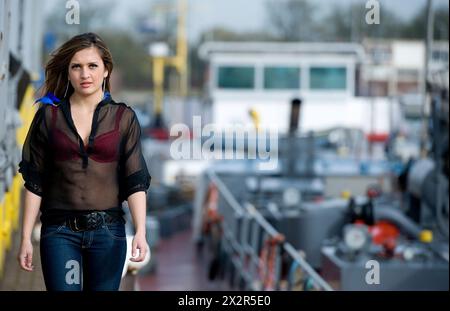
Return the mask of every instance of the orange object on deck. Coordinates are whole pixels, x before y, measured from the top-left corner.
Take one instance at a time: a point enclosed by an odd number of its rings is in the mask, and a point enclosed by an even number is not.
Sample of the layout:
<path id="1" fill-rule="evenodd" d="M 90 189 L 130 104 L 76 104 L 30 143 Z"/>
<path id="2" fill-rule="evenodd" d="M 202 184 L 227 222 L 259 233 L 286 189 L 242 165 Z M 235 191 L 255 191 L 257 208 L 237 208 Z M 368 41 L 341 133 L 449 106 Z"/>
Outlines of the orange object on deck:
<path id="1" fill-rule="evenodd" d="M 370 133 L 366 135 L 369 142 L 386 142 L 389 136 L 387 133 Z"/>
<path id="2" fill-rule="evenodd" d="M 204 208 L 203 227 L 203 232 L 206 233 L 210 232 L 212 225 L 222 222 L 223 216 L 219 214 L 218 209 L 218 198 L 219 196 L 217 188 L 215 184 L 211 182 L 208 189 L 203 207 Z"/>
<path id="3" fill-rule="evenodd" d="M 278 248 L 285 240 L 285 236 L 279 233 L 277 236 L 270 237 L 266 240 L 264 245 L 261 250 L 259 262 L 259 275 L 262 282 L 263 290 L 275 290 L 275 277 L 276 259 Z"/>
<path id="4" fill-rule="evenodd" d="M 369 231 L 372 237 L 374 243 L 378 245 L 389 245 L 396 241 L 396 240 L 399 235 L 399 229 L 394 225 L 386 221 L 379 221 L 374 225 L 370 227 L 369 226 Z"/>

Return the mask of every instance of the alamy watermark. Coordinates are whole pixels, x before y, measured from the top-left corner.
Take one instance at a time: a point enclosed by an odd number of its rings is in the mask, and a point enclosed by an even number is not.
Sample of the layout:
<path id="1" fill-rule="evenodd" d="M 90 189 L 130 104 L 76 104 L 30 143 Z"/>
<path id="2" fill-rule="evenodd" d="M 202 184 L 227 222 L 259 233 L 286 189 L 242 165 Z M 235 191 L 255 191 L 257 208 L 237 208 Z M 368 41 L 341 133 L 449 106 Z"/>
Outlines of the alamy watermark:
<path id="1" fill-rule="evenodd" d="M 376 260 L 370 260 L 366 262 L 365 267 L 365 268 L 370 270 L 365 274 L 365 280 L 366 284 L 371 285 L 379 285 L 380 283 L 380 265 L 378 261 Z"/>
<path id="2" fill-rule="evenodd" d="M 66 262 L 65 268 L 68 269 L 65 276 L 65 281 L 68 285 L 72 285 L 74 284 L 79 285 L 81 280 L 81 274 L 80 265 L 78 261 L 76 260 L 70 260 Z"/>
<path id="3" fill-rule="evenodd" d="M 365 6 L 368 11 L 366 12 L 365 19 L 366 23 L 370 25 L 374 24 L 379 25 L 380 23 L 380 5 L 379 1 L 375 0 L 371 0 L 367 1 Z"/>
<path id="4" fill-rule="evenodd" d="M 74 0 L 68 0 L 66 3 L 66 9 L 68 9 L 65 18 L 66 23 L 70 25 L 75 24 L 79 25 L 80 23 L 80 5 L 78 1 Z"/>
<path id="5" fill-rule="evenodd" d="M 278 131 L 276 127 L 264 130 L 257 130 L 253 127 L 240 125 L 231 125 L 224 127 L 219 127 L 213 124 L 206 124 L 202 127 L 201 117 L 193 116 L 193 132 L 191 136 L 189 127 L 185 124 L 179 123 L 172 126 L 170 132 L 170 137 L 178 137 L 171 143 L 170 150 L 170 155 L 175 160 L 210 160 L 214 159 L 218 160 L 258 159 L 258 168 L 261 170 L 272 170 L 276 168 L 278 164 Z M 187 139 L 194 136 L 193 140 Z"/>

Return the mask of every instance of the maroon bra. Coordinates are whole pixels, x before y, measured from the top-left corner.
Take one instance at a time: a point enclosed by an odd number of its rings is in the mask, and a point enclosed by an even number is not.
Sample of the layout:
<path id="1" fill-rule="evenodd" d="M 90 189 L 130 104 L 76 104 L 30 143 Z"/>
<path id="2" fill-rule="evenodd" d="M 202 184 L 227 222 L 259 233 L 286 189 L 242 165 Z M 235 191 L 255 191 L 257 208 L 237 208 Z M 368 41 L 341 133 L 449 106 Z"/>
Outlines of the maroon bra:
<path id="1" fill-rule="evenodd" d="M 102 162 L 103 163 L 117 161 L 118 159 L 118 152 L 120 141 L 120 133 L 119 126 L 122 115 L 126 107 L 120 106 L 116 114 L 115 125 L 113 130 L 100 135 L 95 138 L 93 142 L 92 148 L 87 151 L 90 158 L 98 162 Z M 82 156 L 82 151 L 80 150 L 81 146 L 73 141 L 62 131 L 56 127 L 56 122 L 58 115 L 57 111 L 58 107 L 52 107 L 52 137 L 55 160 L 60 161 L 65 161 L 83 157 Z M 85 151 L 88 146 L 84 146 Z"/>

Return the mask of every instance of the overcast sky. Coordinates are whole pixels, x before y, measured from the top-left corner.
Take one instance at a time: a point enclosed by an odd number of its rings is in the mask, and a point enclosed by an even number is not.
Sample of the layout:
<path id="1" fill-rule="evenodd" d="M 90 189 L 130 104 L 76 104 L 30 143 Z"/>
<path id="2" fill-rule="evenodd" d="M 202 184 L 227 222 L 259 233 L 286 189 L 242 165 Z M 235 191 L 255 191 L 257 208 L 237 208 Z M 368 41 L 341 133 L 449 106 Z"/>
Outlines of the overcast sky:
<path id="1" fill-rule="evenodd" d="M 222 26 L 237 31 L 252 31 L 263 30 L 267 25 L 266 3 L 268 0 L 188 0 L 189 12 L 187 23 L 188 36 L 190 40 L 196 40 L 201 32 L 206 29 L 216 26 Z M 175 0 L 116 0 L 113 11 L 113 17 L 115 25 L 122 27 L 131 29 L 132 20 L 123 17 L 135 12 L 142 13 L 148 10 L 150 16 L 152 3 L 175 3 Z M 378 0 L 381 5 L 395 12 L 400 19 L 408 19 L 415 15 L 426 4 L 426 0 Z M 360 3 L 363 7 L 367 0 L 313 0 L 312 3 L 320 8 L 318 12 L 325 13 L 334 8 L 336 4 L 340 5 L 344 5 L 352 3 Z M 64 10 L 66 1 L 64 0 L 46 0 L 45 11 L 50 12 L 54 6 L 61 6 Z M 444 6 L 448 9 L 448 0 L 433 0 L 434 6 Z M 94 3 L 101 7 L 115 2 L 110 0 L 97 1 Z M 92 0 L 79 0 L 80 6 L 87 2 L 92 2 Z M 284 1 L 286 0 L 269 0 L 271 1 Z"/>

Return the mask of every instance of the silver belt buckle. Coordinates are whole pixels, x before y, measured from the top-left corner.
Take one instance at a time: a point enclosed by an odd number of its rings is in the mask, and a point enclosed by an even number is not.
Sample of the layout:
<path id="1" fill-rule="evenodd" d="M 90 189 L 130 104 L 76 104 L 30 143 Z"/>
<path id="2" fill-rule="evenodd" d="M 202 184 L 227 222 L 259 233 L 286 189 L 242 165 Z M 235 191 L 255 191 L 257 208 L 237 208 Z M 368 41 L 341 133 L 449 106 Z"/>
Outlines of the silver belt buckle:
<path id="1" fill-rule="evenodd" d="M 74 223 L 75 229 L 78 233 L 80 230 L 77 225 L 77 219 L 75 216 L 74 221 Z"/>

